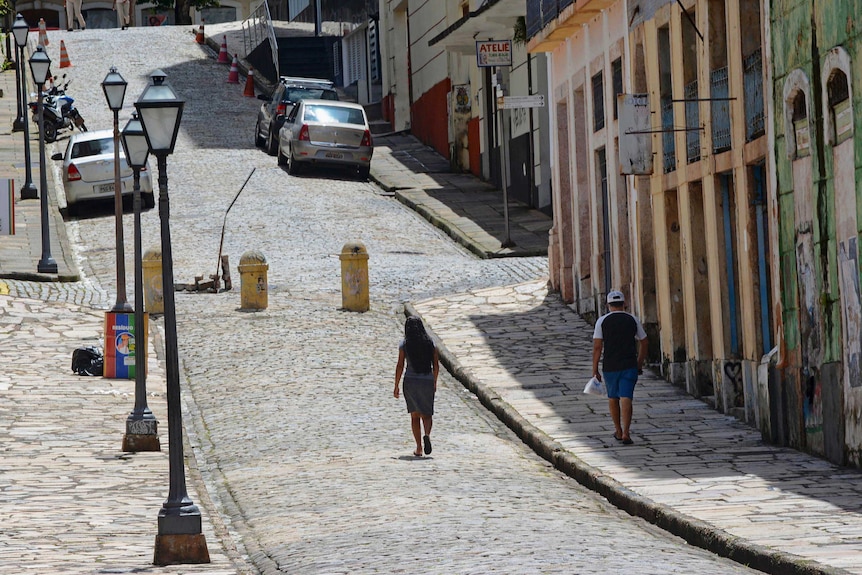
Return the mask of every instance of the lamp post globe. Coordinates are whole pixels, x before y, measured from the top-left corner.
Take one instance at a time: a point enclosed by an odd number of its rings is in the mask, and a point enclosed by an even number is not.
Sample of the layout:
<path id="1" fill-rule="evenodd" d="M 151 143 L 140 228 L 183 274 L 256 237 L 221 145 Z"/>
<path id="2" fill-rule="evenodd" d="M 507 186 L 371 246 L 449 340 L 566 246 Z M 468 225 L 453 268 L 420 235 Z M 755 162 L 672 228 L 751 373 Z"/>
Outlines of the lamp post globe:
<path id="1" fill-rule="evenodd" d="M 137 112 L 133 112 L 132 116 L 121 132 L 121 141 L 127 163 L 131 168 L 140 170 L 145 167 L 150 153 L 149 147 L 143 127 L 138 116 Z"/>
<path id="2" fill-rule="evenodd" d="M 22 127 L 24 132 L 25 172 L 25 181 L 21 189 L 21 199 L 36 199 L 38 195 L 36 187 L 32 180 L 32 167 L 30 145 L 29 123 L 26 118 L 27 112 L 27 97 L 26 66 L 19 65 L 21 79 L 19 95 L 21 102 L 23 120 Z M 19 12 L 12 27 L 12 31 L 18 50 L 18 61 L 20 65 L 24 62 L 24 49 L 26 45 L 29 32 L 29 25 Z"/>
<path id="3" fill-rule="evenodd" d="M 26 44 L 27 38 L 29 31 L 29 26 L 21 14 L 18 13 L 12 27 L 12 31 L 16 44 L 19 48 L 23 48 Z"/>
<path id="4" fill-rule="evenodd" d="M 174 151 L 185 101 L 179 98 L 171 86 L 165 82 L 166 74 L 159 69 L 150 75 L 150 81 L 135 105 L 150 151 L 156 156 L 158 168 L 159 208 L 162 256 L 162 282 L 163 288 L 167 402 L 169 441 L 169 494 L 159 513 L 154 563 L 160 565 L 180 563 L 209 563 L 209 557 L 204 536 L 200 511 L 187 494 L 184 465 L 182 433 L 182 419 L 173 271 L 169 218 L 169 202 L 166 167 L 166 157 Z"/>
<path id="5" fill-rule="evenodd" d="M 141 122 L 145 131 L 150 150 L 155 156 L 173 154 L 183 110 L 185 102 L 179 98 L 171 86 L 165 82 L 167 76 L 162 70 L 156 70 L 149 75 L 151 81 L 135 104 Z"/>
<path id="6" fill-rule="evenodd" d="M 22 97 L 22 88 L 21 75 L 22 59 L 19 54 L 19 48 L 25 44 L 29 28 L 22 16 L 19 12 L 16 17 L 11 29 L 15 47 L 14 49 L 15 59 L 17 114 L 12 127 L 12 132 L 23 131 L 26 124 L 26 106 L 25 101 Z M 7 34 L 7 52 L 9 49 L 9 37 Z M 17 40 L 21 35 L 21 43 Z"/>
<path id="7" fill-rule="evenodd" d="M 42 254 L 37 266 L 37 272 L 54 274 L 58 273 L 58 266 L 51 254 L 49 231 L 48 206 L 48 194 L 45 149 L 44 112 L 43 89 L 48 76 L 51 60 L 40 44 L 30 59 L 29 63 L 34 80 L 37 85 L 38 95 L 39 152 L 40 179 L 41 193 L 41 226 Z"/>
<path id="8" fill-rule="evenodd" d="M 127 83 L 119 73 L 116 68 L 112 66 L 101 85 L 109 108 L 113 113 L 114 161 L 114 197 L 115 219 L 116 253 L 117 297 L 115 304 L 111 311 L 115 313 L 122 313 L 132 311 L 132 307 L 127 300 L 125 273 L 124 238 L 122 219 L 123 213 L 122 198 L 121 172 L 119 155 L 120 139 L 118 115 L 123 106 Z"/>
<path id="9" fill-rule="evenodd" d="M 44 85 L 47 80 L 51 62 L 50 58 L 44 48 L 40 45 L 31 57 L 29 63 L 34 82 L 38 85 Z"/>
<path id="10" fill-rule="evenodd" d="M 128 84 L 114 66 L 112 66 L 101 85 L 109 107 L 113 112 L 118 112 L 122 109 L 126 90 Z"/>

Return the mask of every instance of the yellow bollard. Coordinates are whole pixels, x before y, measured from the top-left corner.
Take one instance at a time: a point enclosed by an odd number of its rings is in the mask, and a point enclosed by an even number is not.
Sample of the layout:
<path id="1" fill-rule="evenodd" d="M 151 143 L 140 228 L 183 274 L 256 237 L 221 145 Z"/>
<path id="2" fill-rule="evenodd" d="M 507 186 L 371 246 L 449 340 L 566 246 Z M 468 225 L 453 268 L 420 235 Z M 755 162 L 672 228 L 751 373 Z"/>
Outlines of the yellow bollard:
<path id="1" fill-rule="evenodd" d="M 263 254 L 258 251 L 248 251 L 242 255 L 238 267 L 241 280 L 241 310 L 262 310 L 268 308 L 268 286 L 267 273 L 269 267 Z"/>
<path id="2" fill-rule="evenodd" d="M 344 244 L 340 255 L 342 279 L 342 306 L 344 310 L 364 312 L 369 310 L 368 254 L 364 245 L 358 242 Z"/>
<path id="3" fill-rule="evenodd" d="M 158 314 L 164 314 L 164 297 L 162 279 L 162 258 L 161 247 L 148 249 L 142 257 L 143 289 L 145 310 L 151 315 Z"/>

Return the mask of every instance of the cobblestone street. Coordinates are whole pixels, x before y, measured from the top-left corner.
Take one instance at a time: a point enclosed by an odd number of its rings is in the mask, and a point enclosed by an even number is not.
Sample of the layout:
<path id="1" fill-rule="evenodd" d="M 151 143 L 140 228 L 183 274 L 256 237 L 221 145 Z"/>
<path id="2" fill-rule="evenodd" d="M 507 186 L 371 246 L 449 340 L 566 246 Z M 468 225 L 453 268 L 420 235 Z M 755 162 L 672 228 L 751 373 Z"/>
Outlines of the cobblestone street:
<path id="1" fill-rule="evenodd" d="M 206 539 L 218 565 L 176 568 L 164 572 L 334 574 L 380 573 L 501 574 L 577 574 L 752 573 L 747 568 L 697 548 L 619 510 L 540 459 L 448 373 L 440 373 L 431 456 L 415 459 L 404 400 L 391 397 L 405 303 L 538 279 L 548 272 L 546 257 L 479 260 L 373 184 L 319 171 L 292 178 L 251 141 L 258 99 L 243 98 L 241 88 L 226 83 L 227 71 L 182 28 L 163 28 L 52 33 L 52 43 L 63 37 L 74 65 L 69 71 L 77 104 L 91 129 L 110 128 L 111 116 L 98 85 L 113 63 L 129 82 L 121 124 L 125 123 L 150 71 L 160 67 L 187 102 L 175 154 L 167 158 L 175 281 L 186 283 L 215 272 L 223 223 L 225 228 L 223 253 L 230 256 L 234 289 L 221 294 L 177 292 L 179 348 L 190 453 L 190 492 L 209 526 Z M 64 329 L 20 331 L 22 337 L 49 336 L 49 344 L 75 347 L 98 332 L 99 311 L 110 307 L 116 294 L 112 205 L 66 224 L 84 280 L 73 284 L 4 281 L 10 296 L 42 300 L 33 306 L 45 321 L 62 320 Z M 150 566 L 159 488 L 118 480 L 111 491 L 134 506 L 136 494 L 148 490 L 147 507 L 135 510 L 150 529 L 122 561 L 115 549 L 84 570 L 66 569 L 69 543 L 62 538 L 43 552 L 44 572 L 163 572 Z M 369 252 L 371 311 L 359 314 L 341 310 L 340 252 L 344 243 L 362 241 Z M 261 312 L 240 312 L 240 276 L 235 267 L 247 250 L 260 250 L 269 264 L 269 307 Z M 144 249 L 159 246 L 158 208 L 144 213 Z M 133 294 L 132 213 L 124 215 L 128 294 Z M 153 390 L 153 411 L 160 417 L 163 449 L 168 445 L 161 390 Z M 254 173 L 228 216 L 225 211 L 253 168 Z M 6 312 L 0 332 L 22 320 Z M 10 375 L 0 387 L 25 392 Z M 35 536 L 23 530 L 12 535 L 25 543 Z M 0 358 L 8 365 L 13 352 L 2 348 Z M 15 501 L 0 499 L 4 516 Z M 71 329 L 81 315 L 85 330 Z M 45 354 L 23 362 L 47 362 Z M 76 561 L 97 561 L 91 557 L 74 555 Z M 127 400 L 133 383 L 122 384 Z"/>

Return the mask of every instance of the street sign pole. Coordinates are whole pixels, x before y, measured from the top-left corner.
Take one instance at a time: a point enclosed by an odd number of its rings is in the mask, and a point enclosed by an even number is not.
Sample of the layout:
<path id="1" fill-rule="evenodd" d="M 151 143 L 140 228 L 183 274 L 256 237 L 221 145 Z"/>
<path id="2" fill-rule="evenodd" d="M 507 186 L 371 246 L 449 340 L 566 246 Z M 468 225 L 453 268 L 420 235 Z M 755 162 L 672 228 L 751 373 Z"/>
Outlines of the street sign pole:
<path id="1" fill-rule="evenodd" d="M 506 161 L 508 157 L 506 145 L 507 136 L 504 130 L 505 124 L 505 119 L 509 116 L 503 110 L 499 115 L 501 143 L 500 147 L 501 157 L 501 178 L 503 189 L 504 222 L 505 226 L 505 238 L 500 247 L 507 248 L 511 248 L 515 245 L 510 236 L 510 226 L 508 208 L 508 191 Z"/>
<path id="2" fill-rule="evenodd" d="M 504 113 L 503 104 L 507 98 L 502 95 L 502 89 L 497 85 L 495 103 L 495 119 L 499 141 L 500 165 L 502 190 L 503 194 L 504 226 L 505 239 L 501 244 L 501 248 L 510 248 L 515 246 L 514 242 L 511 240 L 508 204 L 508 190 L 506 165 L 508 156 L 506 152 L 506 133 L 504 132 L 505 120 L 508 115 Z"/>

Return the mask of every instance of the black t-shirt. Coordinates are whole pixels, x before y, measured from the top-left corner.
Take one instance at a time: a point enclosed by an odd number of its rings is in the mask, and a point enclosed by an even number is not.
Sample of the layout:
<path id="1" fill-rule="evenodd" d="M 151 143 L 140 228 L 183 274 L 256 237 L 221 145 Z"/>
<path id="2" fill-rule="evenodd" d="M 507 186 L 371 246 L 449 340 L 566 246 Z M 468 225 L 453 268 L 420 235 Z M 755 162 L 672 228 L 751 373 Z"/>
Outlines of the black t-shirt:
<path id="1" fill-rule="evenodd" d="M 610 372 L 620 371 L 628 369 L 637 368 L 637 341 L 644 339 L 646 334 L 639 320 L 627 312 L 621 311 L 614 311 L 600 317 L 596 324 L 593 338 L 603 340 L 603 357 L 602 370 Z"/>

